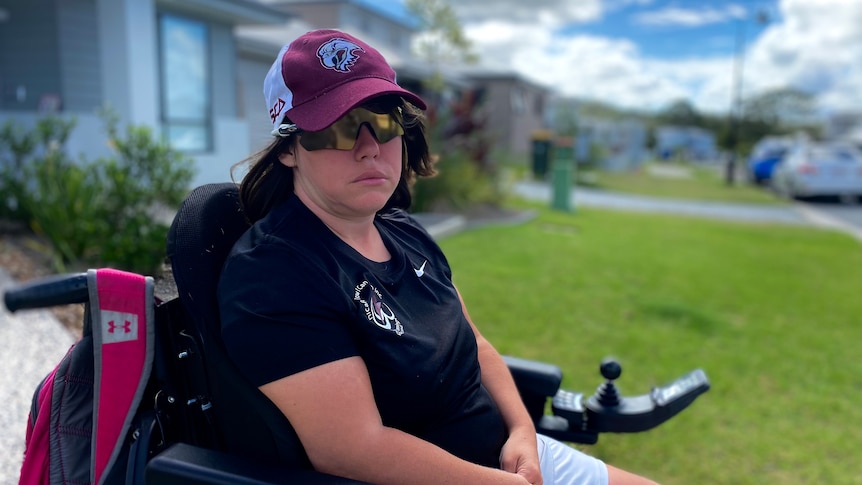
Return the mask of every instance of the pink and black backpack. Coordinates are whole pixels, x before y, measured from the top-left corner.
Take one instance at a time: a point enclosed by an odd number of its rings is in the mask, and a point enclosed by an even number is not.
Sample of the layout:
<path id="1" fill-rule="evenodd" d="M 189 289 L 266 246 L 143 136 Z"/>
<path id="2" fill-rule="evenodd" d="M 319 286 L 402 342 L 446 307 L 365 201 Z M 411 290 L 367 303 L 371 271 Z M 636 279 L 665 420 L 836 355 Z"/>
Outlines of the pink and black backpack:
<path id="1" fill-rule="evenodd" d="M 21 485 L 89 483 L 101 484 L 111 482 L 112 473 L 128 473 L 128 460 L 141 452 L 140 428 L 143 419 L 138 413 L 152 370 L 154 346 L 153 278 L 109 269 L 99 269 L 79 276 L 80 294 L 86 291 L 87 307 L 83 336 L 36 389 L 27 426 L 26 447 L 20 480 Z"/>

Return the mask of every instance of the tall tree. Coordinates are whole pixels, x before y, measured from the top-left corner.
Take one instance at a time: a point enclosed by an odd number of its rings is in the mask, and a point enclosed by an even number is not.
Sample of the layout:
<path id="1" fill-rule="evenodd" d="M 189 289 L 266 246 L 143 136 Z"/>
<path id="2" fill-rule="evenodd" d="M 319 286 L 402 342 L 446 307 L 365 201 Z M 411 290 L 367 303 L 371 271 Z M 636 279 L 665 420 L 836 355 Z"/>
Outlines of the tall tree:
<path id="1" fill-rule="evenodd" d="M 789 127 L 812 124 L 815 120 L 815 104 L 813 96 L 803 91 L 789 87 L 785 87 L 769 91 L 747 100 L 743 107 L 743 117 L 748 120 L 759 121 L 778 127 Z"/>
<path id="2" fill-rule="evenodd" d="M 443 65 L 452 64 L 474 64 L 478 58 L 473 51 L 473 45 L 464 33 L 462 26 L 453 9 L 445 0 L 407 0 L 405 6 L 418 19 L 421 33 L 414 46 L 417 55 L 434 68 L 434 76 L 426 81 L 427 87 L 438 92 L 444 88 L 444 80 L 439 68 Z"/>
<path id="3" fill-rule="evenodd" d="M 670 104 L 669 106 L 659 113 L 658 117 L 661 123 L 684 126 L 693 126 L 704 127 L 704 118 L 691 103 L 689 100 L 681 99 Z"/>

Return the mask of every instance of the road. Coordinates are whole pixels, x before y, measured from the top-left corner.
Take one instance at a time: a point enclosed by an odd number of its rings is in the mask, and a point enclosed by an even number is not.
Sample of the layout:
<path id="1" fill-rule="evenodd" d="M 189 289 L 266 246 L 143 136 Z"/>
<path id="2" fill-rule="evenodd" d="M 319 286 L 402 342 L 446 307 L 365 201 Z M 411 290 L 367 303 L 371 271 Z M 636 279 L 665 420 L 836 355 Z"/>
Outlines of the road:
<path id="1" fill-rule="evenodd" d="M 579 187 L 573 188 L 571 194 L 573 207 L 599 207 L 633 211 L 660 213 L 670 213 L 737 221 L 807 225 L 842 231 L 862 242 L 862 206 L 845 206 L 827 203 L 799 202 L 785 206 L 766 206 L 762 205 L 712 202 L 660 198 L 616 193 L 593 189 Z M 521 181 L 514 185 L 514 193 L 531 200 L 550 201 L 552 197 L 552 189 L 547 183 L 531 181 Z"/>
<path id="2" fill-rule="evenodd" d="M 827 202 L 806 202 L 805 205 L 812 208 L 827 214 L 836 219 L 844 222 L 862 230 L 862 205 L 845 205 L 837 203 Z"/>

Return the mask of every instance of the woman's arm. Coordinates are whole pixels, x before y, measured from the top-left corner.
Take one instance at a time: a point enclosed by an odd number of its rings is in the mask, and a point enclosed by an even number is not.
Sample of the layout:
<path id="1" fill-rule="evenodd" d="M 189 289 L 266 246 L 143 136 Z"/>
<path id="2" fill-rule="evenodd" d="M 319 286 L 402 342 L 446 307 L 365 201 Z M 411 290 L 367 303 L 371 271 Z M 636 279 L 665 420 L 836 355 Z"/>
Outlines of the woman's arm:
<path id="1" fill-rule="evenodd" d="M 481 333 L 471 319 L 463 299 L 459 293 L 463 312 L 473 330 L 478 346 L 478 357 L 481 369 L 482 383 L 491 395 L 502 414 L 509 432 L 509 437 L 501 453 L 501 466 L 503 470 L 522 475 L 533 485 L 542 484 L 537 448 L 535 426 L 524 405 L 507 365 L 498 352 Z"/>
<path id="2" fill-rule="evenodd" d="M 313 466 L 319 471 L 377 484 L 512 484 L 525 485 L 528 481 L 519 475 L 470 463 L 455 456 L 432 444 L 404 432 L 383 425 L 375 402 L 367 369 L 360 357 L 350 357 L 315 367 L 261 386 L 260 390 L 280 408 L 295 429 Z"/>

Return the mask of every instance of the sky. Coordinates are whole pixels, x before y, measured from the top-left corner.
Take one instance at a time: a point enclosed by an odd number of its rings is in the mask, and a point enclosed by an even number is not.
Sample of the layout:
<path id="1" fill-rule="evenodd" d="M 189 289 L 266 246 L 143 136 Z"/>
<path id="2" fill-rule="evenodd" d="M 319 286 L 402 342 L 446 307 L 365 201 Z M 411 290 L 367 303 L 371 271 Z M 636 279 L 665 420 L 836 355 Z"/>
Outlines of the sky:
<path id="1" fill-rule="evenodd" d="M 531 81 L 548 86 L 563 95 L 600 101 L 624 108 L 652 111 L 662 109 L 677 100 L 688 100 L 700 111 L 717 114 L 727 113 L 732 103 L 736 65 L 741 71 L 741 97 L 746 98 L 774 89 L 791 87 L 814 95 L 820 113 L 862 112 L 862 0 L 456 0 L 450 2 L 482 65 L 515 71 Z M 405 16 L 403 0 L 367 0 L 394 16 Z"/>

